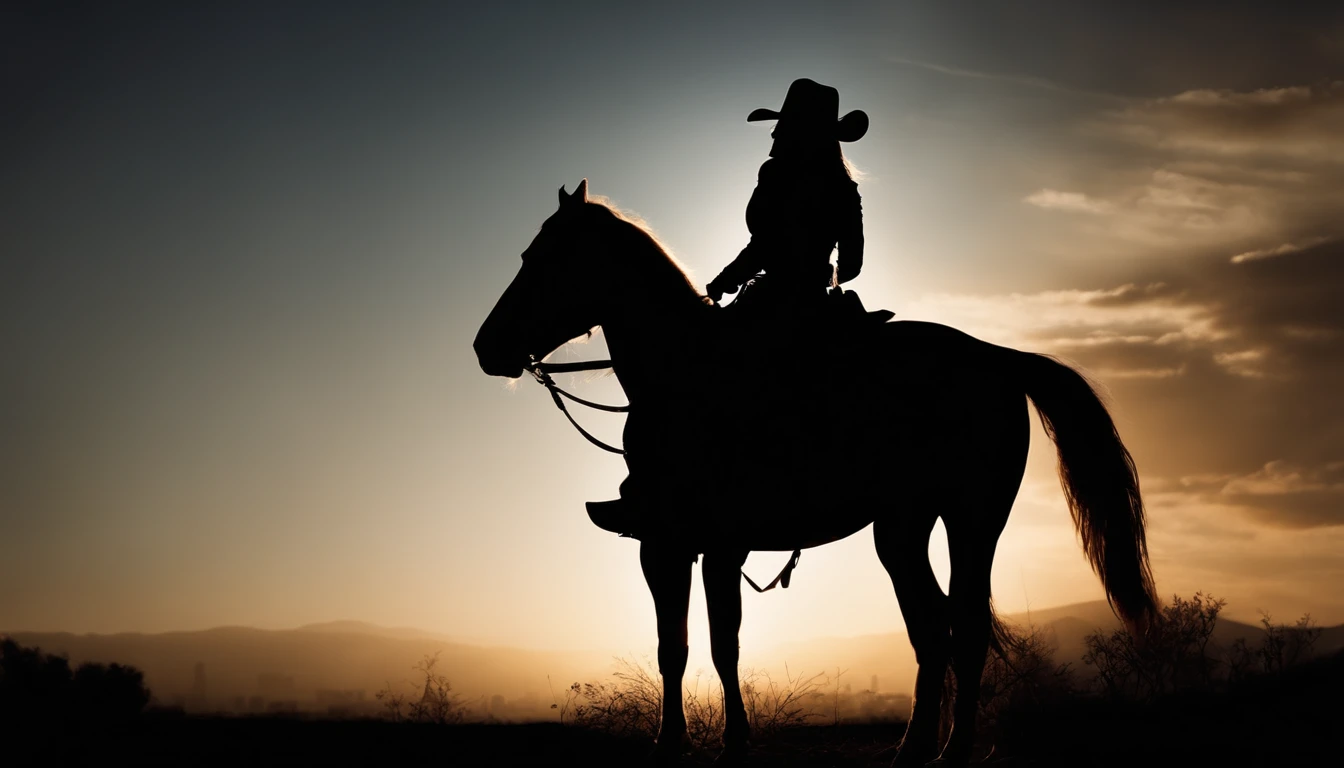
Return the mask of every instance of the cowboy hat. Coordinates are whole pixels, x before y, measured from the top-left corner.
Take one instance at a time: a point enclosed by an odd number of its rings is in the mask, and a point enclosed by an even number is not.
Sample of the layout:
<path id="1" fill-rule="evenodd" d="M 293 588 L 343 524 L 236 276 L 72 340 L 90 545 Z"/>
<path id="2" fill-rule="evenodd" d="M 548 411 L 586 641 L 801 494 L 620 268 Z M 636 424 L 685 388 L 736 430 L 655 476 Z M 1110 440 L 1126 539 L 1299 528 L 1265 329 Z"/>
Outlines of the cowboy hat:
<path id="1" fill-rule="evenodd" d="M 844 142 L 852 142 L 862 138 L 869 126 L 868 116 L 862 110 L 853 110 L 837 121 L 839 96 L 837 89 L 804 78 L 795 80 L 789 87 L 784 103 L 779 111 L 762 108 L 754 110 L 747 117 L 748 122 L 771 120 L 786 122 L 792 127 L 820 133 L 827 138 Z"/>

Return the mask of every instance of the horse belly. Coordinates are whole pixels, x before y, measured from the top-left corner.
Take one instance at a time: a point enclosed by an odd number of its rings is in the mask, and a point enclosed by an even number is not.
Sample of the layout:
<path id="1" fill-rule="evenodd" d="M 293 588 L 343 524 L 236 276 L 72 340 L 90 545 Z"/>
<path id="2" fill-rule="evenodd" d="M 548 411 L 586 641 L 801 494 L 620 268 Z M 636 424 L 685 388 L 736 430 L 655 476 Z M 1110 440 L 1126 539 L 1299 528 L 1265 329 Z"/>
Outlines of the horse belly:
<path id="1" fill-rule="evenodd" d="M 872 522 L 880 503 L 878 497 L 884 476 L 890 473 L 900 446 L 883 426 L 890 421 L 880 413 L 869 411 L 867 420 L 839 418 L 828 410 L 824 413 L 799 413 L 772 418 L 766 413 L 754 424 L 745 424 L 742 431 L 750 434 L 736 441 L 717 466 L 708 471 L 717 490 L 715 503 L 708 506 L 707 527 L 715 538 L 732 540 L 751 550 L 789 550 L 818 546 L 848 537 Z"/>

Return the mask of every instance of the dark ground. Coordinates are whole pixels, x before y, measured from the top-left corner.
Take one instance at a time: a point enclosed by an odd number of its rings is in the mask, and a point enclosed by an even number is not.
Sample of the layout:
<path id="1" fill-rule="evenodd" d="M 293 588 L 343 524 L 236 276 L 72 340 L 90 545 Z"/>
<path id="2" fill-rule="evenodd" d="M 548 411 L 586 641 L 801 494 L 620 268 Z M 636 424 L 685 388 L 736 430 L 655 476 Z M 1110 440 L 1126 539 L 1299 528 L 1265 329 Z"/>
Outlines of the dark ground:
<path id="1" fill-rule="evenodd" d="M 163 765 L 276 766 L 315 765 L 639 766 L 651 743 L 646 739 L 621 738 L 556 724 L 436 726 L 378 721 L 345 721 L 278 718 L 149 717 L 113 731 L 47 740 L 34 752 L 7 765 Z M 1153 710 L 1096 722 L 1094 712 L 1078 711 L 1058 719 L 1049 743 L 1041 742 L 1027 754 L 996 751 L 984 764 L 1011 766 L 1337 766 L 1339 752 L 1325 749 L 1342 727 L 1337 711 L 1331 718 L 1255 723 L 1219 707 L 1196 713 L 1204 702 L 1188 702 L 1189 711 L 1177 716 Z M 798 727 L 753 745 L 753 766 L 888 766 L 903 730 L 902 723 Z M 713 754 L 690 753 L 684 763 L 689 766 L 710 764 Z"/>
<path id="2" fill-rule="evenodd" d="M 154 711 L 121 720 L 119 725 L 37 720 L 30 709 L 18 708 L 0 720 L 0 765 L 128 765 L 287 766 L 304 765 L 629 766 L 640 765 L 652 744 L 648 738 L 623 738 L 556 723 L 436 725 L 369 720 L 321 720 L 298 717 L 201 717 Z M 998 722 L 986 724 L 986 747 L 980 752 L 987 765 L 1086 768 L 1157 766 L 1344 766 L 1336 740 L 1344 733 L 1344 652 L 1295 667 L 1282 675 L 1257 679 L 1228 690 L 1186 692 L 1143 704 L 1110 701 L 1096 696 L 1039 696 L 1005 711 Z M 751 749 L 753 766 L 887 766 L 905 725 L 896 723 L 797 726 L 758 738 Z M 708 765 L 714 754 L 699 751 L 686 756 L 686 765 Z"/>

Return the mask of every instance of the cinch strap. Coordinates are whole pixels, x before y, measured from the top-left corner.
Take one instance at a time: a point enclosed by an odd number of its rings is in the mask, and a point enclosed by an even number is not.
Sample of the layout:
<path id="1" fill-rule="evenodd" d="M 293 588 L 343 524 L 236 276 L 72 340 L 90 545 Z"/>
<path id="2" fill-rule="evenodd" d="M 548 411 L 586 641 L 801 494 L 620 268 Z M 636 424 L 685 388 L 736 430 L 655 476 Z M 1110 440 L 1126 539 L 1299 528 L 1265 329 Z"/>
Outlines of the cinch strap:
<path id="1" fill-rule="evenodd" d="M 742 575 L 749 585 L 758 593 L 763 593 L 772 589 L 777 586 L 787 589 L 790 583 L 792 573 L 796 566 L 800 558 L 801 550 L 795 549 L 788 562 L 780 573 L 767 586 L 763 588 L 757 585 L 743 570 Z"/>

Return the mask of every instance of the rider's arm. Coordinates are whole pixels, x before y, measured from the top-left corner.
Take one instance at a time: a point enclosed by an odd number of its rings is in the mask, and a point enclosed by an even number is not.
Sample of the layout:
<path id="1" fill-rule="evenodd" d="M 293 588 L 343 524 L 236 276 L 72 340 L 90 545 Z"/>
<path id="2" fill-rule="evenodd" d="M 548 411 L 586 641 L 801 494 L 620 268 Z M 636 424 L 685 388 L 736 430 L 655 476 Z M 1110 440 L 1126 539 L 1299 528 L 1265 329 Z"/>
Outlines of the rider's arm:
<path id="1" fill-rule="evenodd" d="M 723 269 L 707 288 L 711 296 L 716 293 L 734 293 L 740 286 L 759 272 L 764 265 L 762 249 L 755 247 L 750 241 L 734 260 Z M 773 161 L 767 160 L 761 167 L 758 174 L 758 183 L 748 204 L 748 223 L 750 228 L 752 217 L 751 208 L 765 197 L 774 186 L 771 181 L 778 177 L 779 170 L 775 169 Z"/>
<path id="2" fill-rule="evenodd" d="M 864 243 L 861 200 L 857 190 L 856 183 L 849 190 L 844 201 L 840 219 L 840 230 L 837 247 L 837 278 L 840 283 L 848 282 L 858 275 L 863 265 Z"/>
<path id="3" fill-rule="evenodd" d="M 723 293 L 735 293 L 741 285 L 756 274 L 760 269 L 760 258 L 750 242 L 730 264 L 726 266 L 710 284 L 711 293 L 716 290 Z"/>

